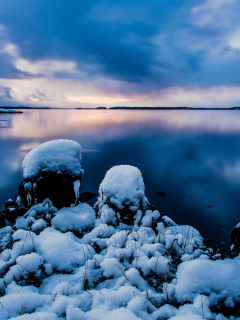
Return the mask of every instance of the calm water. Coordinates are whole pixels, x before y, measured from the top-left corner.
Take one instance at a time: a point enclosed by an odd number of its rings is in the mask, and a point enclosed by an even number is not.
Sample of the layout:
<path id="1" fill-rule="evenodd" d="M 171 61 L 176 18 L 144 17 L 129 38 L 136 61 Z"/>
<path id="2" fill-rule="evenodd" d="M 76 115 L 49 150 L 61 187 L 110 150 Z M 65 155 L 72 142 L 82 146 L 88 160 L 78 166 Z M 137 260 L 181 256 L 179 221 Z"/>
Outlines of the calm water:
<path id="1" fill-rule="evenodd" d="M 141 171 L 145 182 L 147 197 L 152 204 L 179 223 L 186 222 L 191 193 L 195 192 L 191 202 L 192 224 L 197 227 L 203 236 L 211 236 L 214 232 L 217 242 L 224 241 L 230 242 L 229 231 L 240 220 L 240 111 L 163 111 L 110 110 L 34 110 L 14 115 L 6 115 L 0 114 L 0 207 L 9 198 L 15 199 L 18 186 L 22 177 L 21 163 L 27 152 L 39 144 L 52 139 L 65 138 L 79 142 L 83 149 L 82 168 L 86 171 L 82 183 L 82 191 L 89 191 L 96 192 L 107 170 L 115 165 L 128 164 L 138 167 Z M 161 198 L 153 193 L 157 191 L 162 191 L 166 192 L 166 197 Z M 217 230 L 220 225 L 227 231 L 223 234 Z M 214 206 L 209 209 L 205 206 Z"/>

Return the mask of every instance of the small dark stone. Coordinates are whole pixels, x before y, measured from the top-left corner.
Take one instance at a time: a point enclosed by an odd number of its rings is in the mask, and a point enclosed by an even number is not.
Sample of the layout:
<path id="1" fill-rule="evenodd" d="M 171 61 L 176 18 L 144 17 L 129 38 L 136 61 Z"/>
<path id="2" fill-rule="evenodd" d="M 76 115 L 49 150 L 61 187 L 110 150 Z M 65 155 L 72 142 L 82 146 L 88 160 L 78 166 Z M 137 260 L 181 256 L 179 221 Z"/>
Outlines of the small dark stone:
<path id="1" fill-rule="evenodd" d="M 4 208 L 7 209 L 9 207 L 14 206 L 18 206 L 18 204 L 14 201 L 10 199 L 6 201 L 4 205 Z"/>
<path id="2" fill-rule="evenodd" d="M 167 195 L 163 192 L 157 192 L 153 193 L 161 197 L 165 197 Z"/>
<path id="3" fill-rule="evenodd" d="M 81 193 L 79 199 L 81 202 L 87 202 L 98 196 L 97 194 L 90 192 L 83 192 L 85 193 Z"/>
<path id="4" fill-rule="evenodd" d="M 15 223 L 16 218 L 20 216 L 22 216 L 26 213 L 27 209 L 17 204 L 8 207 L 0 212 L 1 216 L 1 219 L 7 220 L 11 223 Z"/>

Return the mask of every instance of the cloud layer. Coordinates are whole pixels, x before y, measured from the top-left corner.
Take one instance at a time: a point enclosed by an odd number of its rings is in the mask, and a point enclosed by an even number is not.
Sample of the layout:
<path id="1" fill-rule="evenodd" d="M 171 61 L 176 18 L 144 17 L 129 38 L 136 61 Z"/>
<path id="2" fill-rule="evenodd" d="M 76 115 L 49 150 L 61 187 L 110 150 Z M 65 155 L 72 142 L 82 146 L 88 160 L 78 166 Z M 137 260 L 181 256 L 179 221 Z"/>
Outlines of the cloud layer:
<path id="1" fill-rule="evenodd" d="M 206 92 L 210 91 L 213 97 L 218 88 L 227 88 L 232 92 L 235 87 L 236 97 L 224 102 L 224 106 L 236 105 L 239 100 L 240 79 L 238 75 L 240 71 L 240 4 L 238 0 L 206 0 L 194 1 L 162 0 L 158 1 L 134 0 L 128 1 L 72 0 L 68 3 L 64 0 L 39 1 L 35 0 L 9 1 L 0 0 L 1 7 L 0 16 L 0 81 L 2 101 L 32 105 L 71 106 L 107 104 L 106 105 L 141 105 L 141 100 L 147 105 L 179 105 L 183 103 L 192 106 L 198 105 L 209 106 L 223 102 L 218 97 L 211 99 L 204 98 Z M 178 98 L 187 92 L 192 92 L 199 97 L 193 101 L 185 99 L 174 101 Z M 75 88 L 74 92 L 68 92 L 71 85 Z M 6 86 L 9 93 L 4 94 Z"/>

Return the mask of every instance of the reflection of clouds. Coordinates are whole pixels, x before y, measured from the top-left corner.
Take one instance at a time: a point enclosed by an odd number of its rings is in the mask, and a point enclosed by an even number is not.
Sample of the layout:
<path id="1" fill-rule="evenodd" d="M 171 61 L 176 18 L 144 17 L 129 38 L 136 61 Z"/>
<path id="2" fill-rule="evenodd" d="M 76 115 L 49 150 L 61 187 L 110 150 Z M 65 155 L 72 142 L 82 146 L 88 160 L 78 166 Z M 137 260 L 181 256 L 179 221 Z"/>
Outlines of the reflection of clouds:
<path id="1" fill-rule="evenodd" d="M 238 204 L 240 185 L 229 183 L 234 175 L 240 177 L 240 161 L 237 154 L 240 128 L 239 122 L 240 112 L 236 111 L 165 111 L 111 110 L 107 111 L 97 110 L 29 110 L 20 115 L 5 115 L 6 119 L 10 120 L 13 128 L 0 130 L 2 147 L 0 155 L 1 180 L 0 184 L 2 201 L 12 196 L 6 189 L 7 184 L 15 194 L 22 177 L 21 162 L 27 151 L 47 140 L 65 138 L 77 141 L 85 148 L 82 163 L 85 173 L 82 185 L 84 191 L 96 192 L 107 170 L 115 165 L 124 164 L 130 164 L 139 168 L 143 175 L 148 199 L 154 205 L 179 223 L 185 222 L 188 210 L 191 194 L 195 192 L 191 205 L 191 209 L 193 213 L 193 223 L 200 228 L 207 230 L 220 223 L 224 223 L 229 232 L 236 219 Z M 163 191 L 168 195 L 163 199 L 153 194 L 157 191 Z M 231 214 L 226 222 L 226 212 L 231 208 Z M 235 160 L 237 164 L 229 167 L 225 165 Z M 209 210 L 203 206 L 211 204 L 215 206 Z M 21 152 L 10 152 L 6 150 L 17 150 Z"/>
<path id="2" fill-rule="evenodd" d="M 169 111 L 165 110 L 160 111 L 144 110 L 143 111 L 131 110 L 124 111 L 120 110 L 112 110 L 107 113 L 97 110 L 36 110 L 29 112 L 25 112 L 20 115 L 12 115 L 12 126 L 11 130 L 0 131 L 0 135 L 5 138 L 10 138 L 51 139 L 73 134 L 90 134 L 97 136 L 99 140 L 111 139 L 129 134 L 129 129 L 133 133 L 141 133 L 143 129 L 146 130 L 158 131 L 162 129 L 172 131 L 181 131 L 190 130 L 194 132 L 203 131 L 214 133 L 235 133 L 240 132 L 240 113 L 236 111 L 179 111 L 173 110 Z"/>
<path id="3" fill-rule="evenodd" d="M 22 144 L 19 148 L 20 151 L 30 150 L 36 147 L 41 143 L 37 142 L 29 142 L 31 143 L 26 143 Z"/>
<path id="4" fill-rule="evenodd" d="M 22 158 L 18 156 L 16 156 L 12 157 L 12 154 L 8 152 L 6 153 L 4 153 L 4 158 L 0 158 L 0 167 L 5 169 L 3 170 L 1 170 L 0 179 L 0 188 L 5 188 L 12 185 L 13 181 L 14 181 L 15 175 L 20 169 L 21 171 Z"/>
<path id="5" fill-rule="evenodd" d="M 125 103 L 129 100 L 123 97 L 116 97 L 98 96 L 74 96 L 72 97 L 68 97 L 68 100 L 76 102 L 84 103 L 101 104 L 110 104 L 121 103 Z"/>
<path id="6" fill-rule="evenodd" d="M 235 163 L 231 164 L 227 164 L 223 169 L 223 172 L 226 178 L 231 181 L 236 182 L 240 182 L 240 159 L 238 159 Z"/>
<path id="7" fill-rule="evenodd" d="M 84 153 L 91 153 L 100 152 L 100 150 L 92 149 L 82 149 L 81 152 Z"/>

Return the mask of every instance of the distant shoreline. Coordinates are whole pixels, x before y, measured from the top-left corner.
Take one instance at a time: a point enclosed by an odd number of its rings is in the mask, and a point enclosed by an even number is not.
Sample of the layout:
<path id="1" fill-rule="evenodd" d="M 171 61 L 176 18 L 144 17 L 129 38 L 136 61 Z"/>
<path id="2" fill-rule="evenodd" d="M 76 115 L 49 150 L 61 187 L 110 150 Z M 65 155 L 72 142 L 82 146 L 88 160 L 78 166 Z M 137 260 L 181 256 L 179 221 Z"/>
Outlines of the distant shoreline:
<path id="1" fill-rule="evenodd" d="M 239 110 L 240 112 L 240 105 L 239 107 L 219 108 L 210 107 L 206 108 L 194 107 L 127 107 L 123 106 L 119 107 L 112 107 L 108 108 L 104 107 L 90 108 L 60 108 L 40 107 L 31 107 L 23 106 L 15 107 L 1 106 L 0 108 L 3 109 L 11 109 L 16 110 L 14 109 L 27 110 Z"/>

